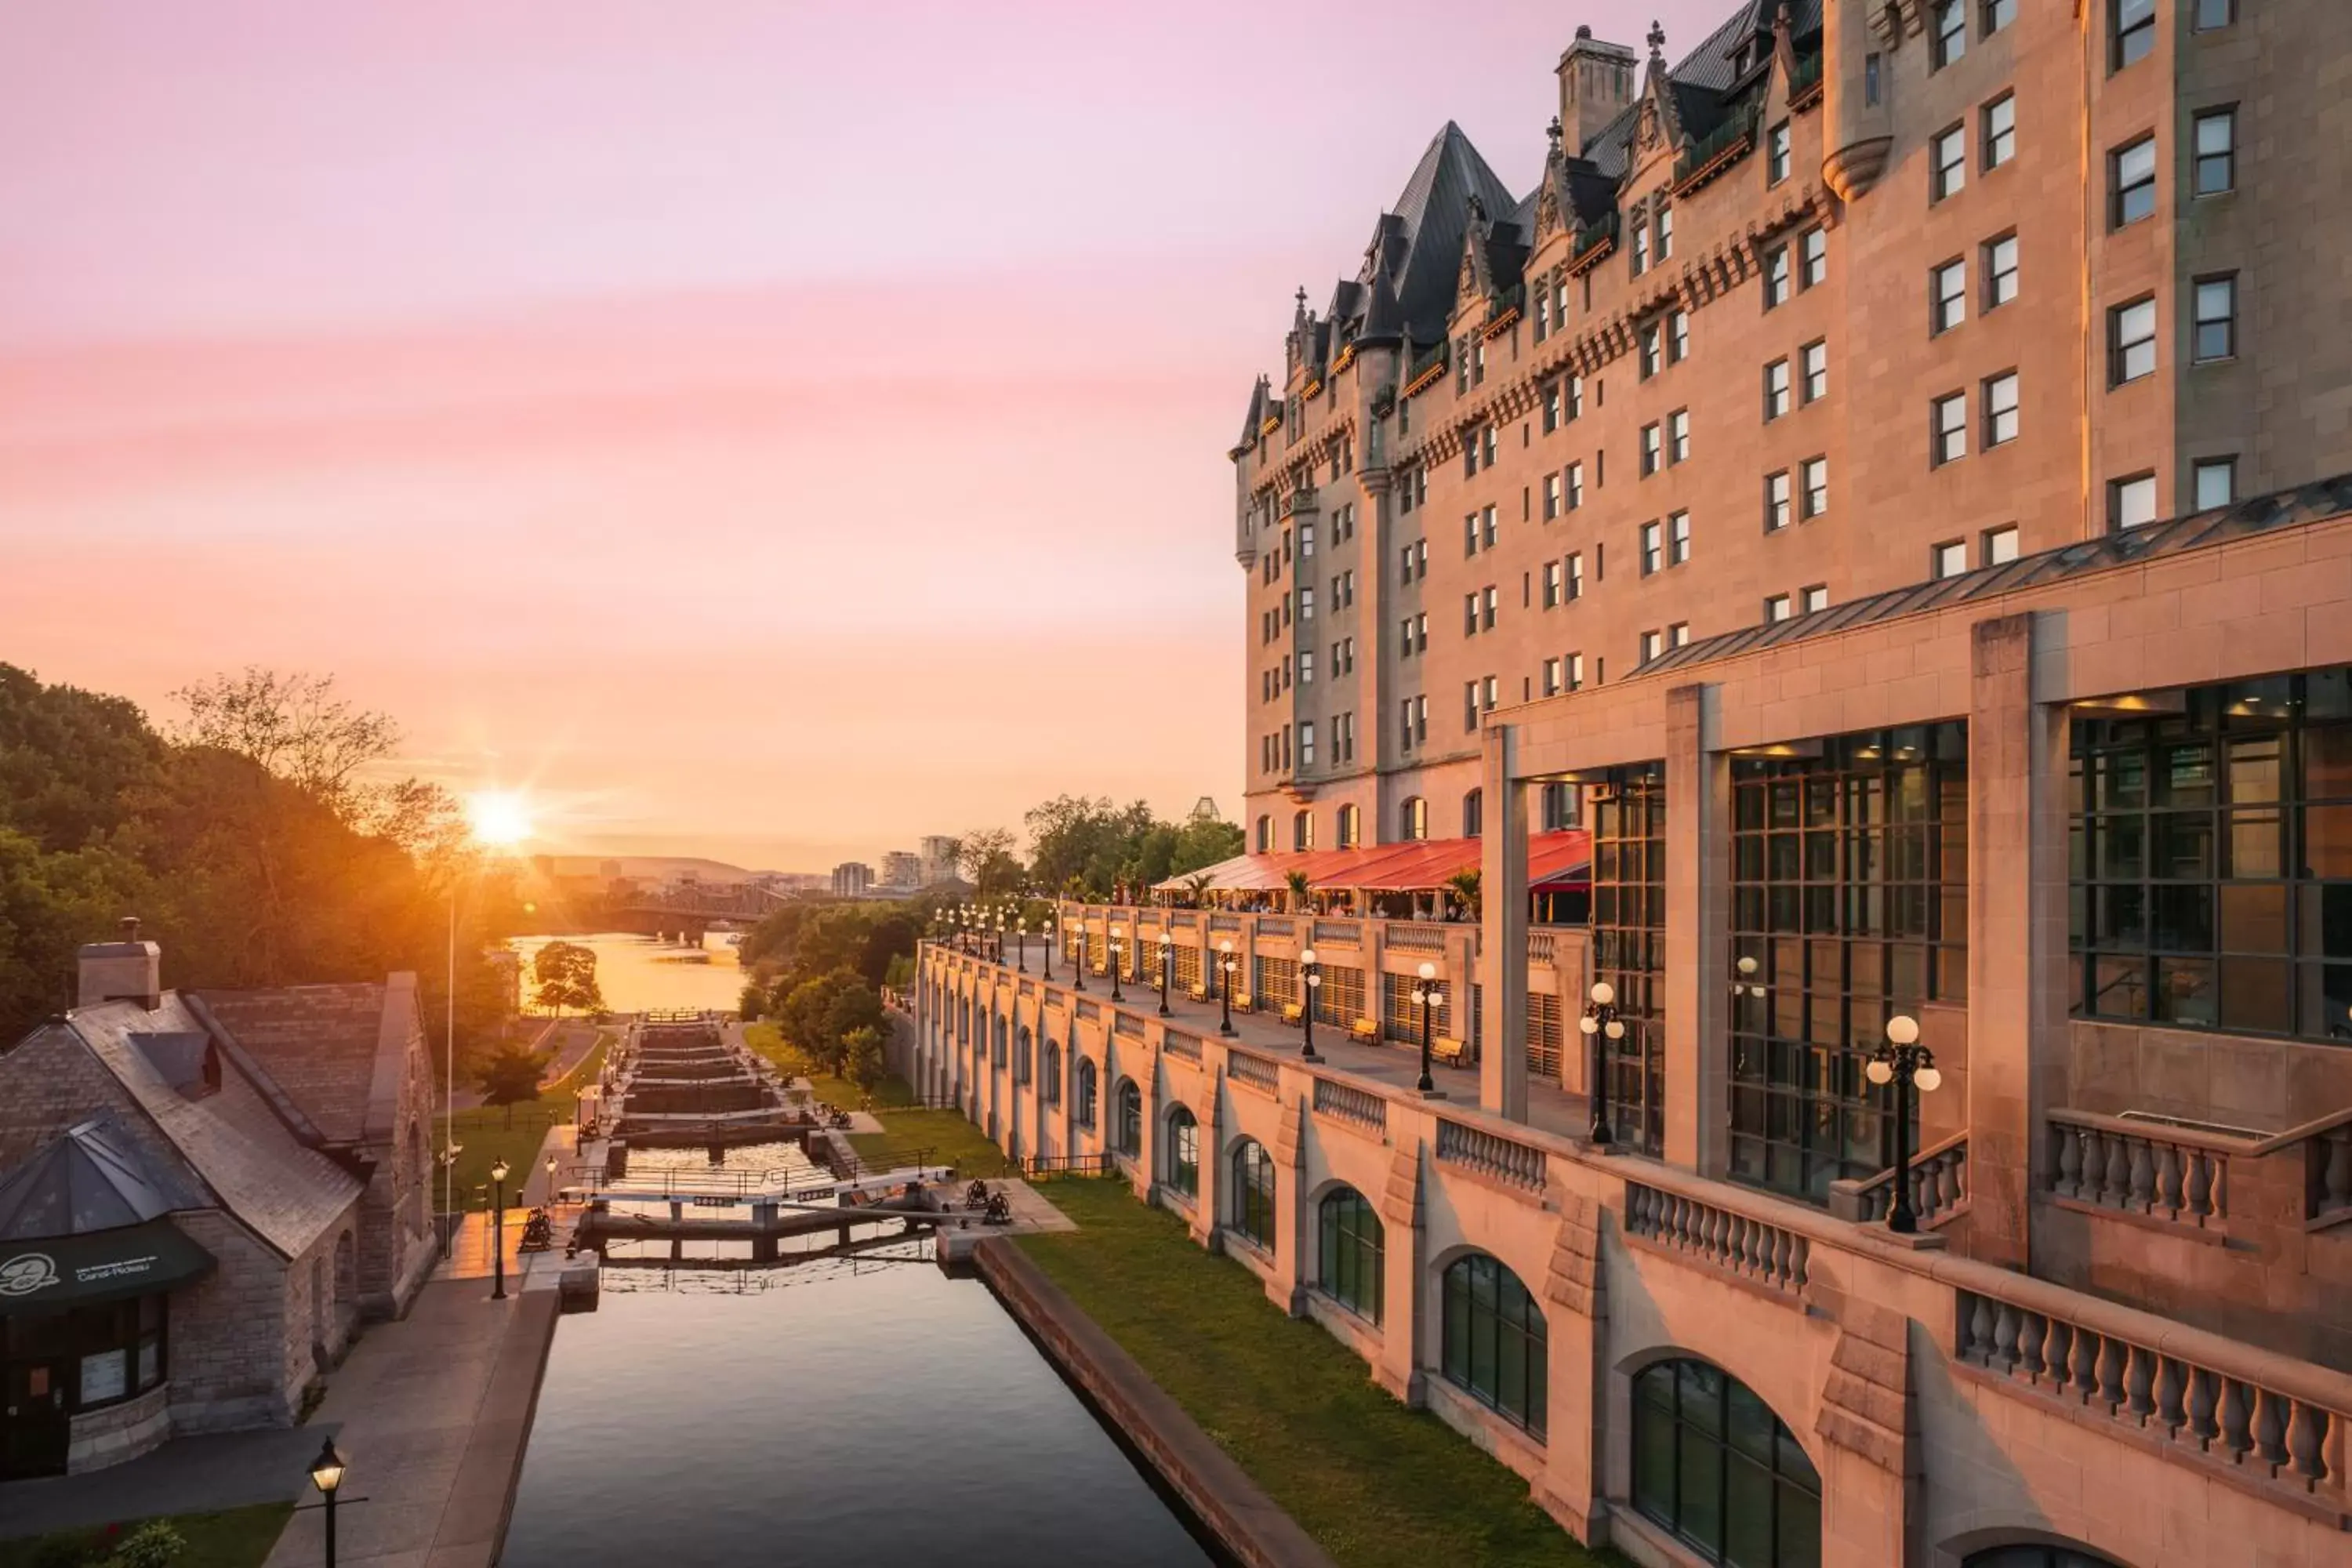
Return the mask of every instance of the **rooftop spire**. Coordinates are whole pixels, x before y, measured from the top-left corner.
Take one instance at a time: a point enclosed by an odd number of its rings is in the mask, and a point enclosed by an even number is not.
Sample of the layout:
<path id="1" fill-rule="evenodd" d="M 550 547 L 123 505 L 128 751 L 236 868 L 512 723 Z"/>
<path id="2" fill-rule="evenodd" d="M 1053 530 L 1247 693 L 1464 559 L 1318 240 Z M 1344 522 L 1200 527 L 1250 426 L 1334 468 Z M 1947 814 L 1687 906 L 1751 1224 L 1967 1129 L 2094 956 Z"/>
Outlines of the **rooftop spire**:
<path id="1" fill-rule="evenodd" d="M 1647 37 L 1652 61 L 1662 64 L 1666 39 L 1665 34 L 1661 23 L 1654 18 Z"/>

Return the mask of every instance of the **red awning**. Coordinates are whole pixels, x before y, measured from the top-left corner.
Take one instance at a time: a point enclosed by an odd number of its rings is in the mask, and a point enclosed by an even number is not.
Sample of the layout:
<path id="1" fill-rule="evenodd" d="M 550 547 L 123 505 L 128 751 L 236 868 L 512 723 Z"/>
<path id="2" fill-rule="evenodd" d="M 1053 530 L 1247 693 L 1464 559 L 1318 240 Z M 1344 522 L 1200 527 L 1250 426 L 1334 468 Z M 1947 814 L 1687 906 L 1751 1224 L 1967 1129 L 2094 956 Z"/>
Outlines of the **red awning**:
<path id="1" fill-rule="evenodd" d="M 1368 892 L 1423 892 L 1443 890 L 1458 872 L 1481 867 L 1483 840 L 1465 837 L 1328 850 L 1241 855 L 1195 872 L 1162 880 L 1155 891 L 1189 892 L 1195 878 L 1208 875 L 1207 892 L 1261 892 L 1285 890 L 1290 871 L 1303 871 L 1315 890 L 1360 890 Z M 1558 892 L 1589 885 L 1591 856 L 1590 834 L 1577 828 L 1534 835 L 1529 839 L 1529 889 Z"/>

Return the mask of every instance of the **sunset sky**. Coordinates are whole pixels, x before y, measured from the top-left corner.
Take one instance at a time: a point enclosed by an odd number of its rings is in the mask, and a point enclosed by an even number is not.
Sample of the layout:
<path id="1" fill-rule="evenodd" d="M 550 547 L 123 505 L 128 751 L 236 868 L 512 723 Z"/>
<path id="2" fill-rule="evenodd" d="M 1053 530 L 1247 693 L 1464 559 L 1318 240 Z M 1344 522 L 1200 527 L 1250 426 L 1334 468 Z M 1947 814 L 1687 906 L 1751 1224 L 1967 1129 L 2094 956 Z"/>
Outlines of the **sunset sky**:
<path id="1" fill-rule="evenodd" d="M 171 689 L 247 663 L 335 673 L 350 695 L 402 721 L 410 766 L 460 789 L 525 785 L 550 806 L 547 847 L 709 854 L 758 867 L 806 870 L 992 823 L 1060 791 L 1144 797 L 1172 814 L 1205 793 L 1238 815 L 1244 756 L 1243 579 L 1231 556 L 1233 443 L 1253 376 L 1278 363 L 1297 284 L 1320 307 L 1437 128 L 1455 119 L 1515 189 L 1533 183 L 1557 92 L 1549 68 L 1580 21 L 1635 47 L 1655 13 L 1678 58 L 1731 3 L 1585 4 L 787 4 L 782 0 L 12 0 L 0 24 L 0 659 L 168 711 Z"/>

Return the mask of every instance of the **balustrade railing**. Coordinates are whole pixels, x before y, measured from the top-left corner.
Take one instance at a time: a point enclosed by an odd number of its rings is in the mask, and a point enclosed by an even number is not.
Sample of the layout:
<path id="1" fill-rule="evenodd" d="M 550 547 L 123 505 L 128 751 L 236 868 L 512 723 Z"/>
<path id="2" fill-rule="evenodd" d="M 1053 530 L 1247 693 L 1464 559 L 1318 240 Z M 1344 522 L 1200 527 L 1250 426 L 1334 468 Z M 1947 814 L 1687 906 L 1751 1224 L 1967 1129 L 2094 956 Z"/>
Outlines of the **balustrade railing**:
<path id="1" fill-rule="evenodd" d="M 2042 1289 L 2005 1296 L 1958 1290 L 1956 1347 L 1958 1358 L 2112 1420 L 2297 1489 L 2344 1493 L 2344 1425 L 2352 1390 L 2290 1386 L 2315 1369 L 2075 1294 Z"/>
<path id="2" fill-rule="evenodd" d="M 1163 1032 L 1163 1046 L 1170 1054 L 1187 1060 L 1197 1062 L 1202 1058 L 1202 1042 L 1198 1037 L 1172 1030 Z"/>
<path id="3" fill-rule="evenodd" d="M 1790 1228 L 1670 1191 L 1628 1182 L 1624 1225 L 1628 1234 L 1643 1237 L 1790 1295 L 1801 1294 L 1807 1281 L 1811 1243 L 1808 1237 Z"/>
<path id="4" fill-rule="evenodd" d="M 2047 1114 L 2049 1190 L 2054 1196 L 2199 1228 L 2226 1229 L 2231 1160 L 2252 1147 L 2248 1142 L 2146 1122 L 2069 1110 L 2053 1110 Z"/>
<path id="5" fill-rule="evenodd" d="M 1116 1035 L 1126 1037 L 1141 1038 L 1145 1032 L 1142 1021 L 1138 1016 L 1122 1012 L 1114 1014 L 1113 1031 Z"/>
<path id="6" fill-rule="evenodd" d="M 1199 917 L 1197 911 L 1184 910 L 1174 910 L 1168 913 L 1167 920 L 1171 927 L 1178 929 L 1193 929 L 1197 927 Z"/>
<path id="7" fill-rule="evenodd" d="M 1076 1015 L 1080 1019 L 1092 1021 L 1098 1020 L 1100 1016 L 1100 1009 L 1098 1005 L 1092 1001 L 1085 999 L 1081 999 L 1076 1002 Z"/>
<path id="8" fill-rule="evenodd" d="M 2315 1134 L 2307 1142 L 2307 1190 L 2306 1220 L 2323 1226 L 2352 1218 L 2352 1125 L 2340 1125 Z"/>
<path id="9" fill-rule="evenodd" d="M 1384 931 L 1384 944 L 1391 951 L 1443 954 L 1445 946 L 1444 928 L 1425 924 L 1400 921 L 1389 923 Z"/>
<path id="10" fill-rule="evenodd" d="M 1224 913 L 1213 913 L 1209 919 L 1209 928 L 1212 931 L 1239 933 L 1243 928 L 1242 917 L 1237 914 Z"/>
<path id="11" fill-rule="evenodd" d="M 1278 1067 L 1273 1061 L 1237 1050 L 1229 1050 L 1227 1057 L 1227 1073 L 1230 1078 L 1271 1094 L 1277 1091 L 1279 1081 Z"/>
<path id="12" fill-rule="evenodd" d="M 1318 1077 L 1314 1083 L 1312 1108 L 1318 1114 L 1338 1118 L 1376 1129 L 1385 1129 L 1386 1100 L 1381 1096 Z"/>
<path id="13" fill-rule="evenodd" d="M 1963 1131 L 1914 1155 L 1910 1169 L 1911 1206 L 1921 1226 L 1933 1227 L 1950 1219 L 1964 1207 L 1968 1195 L 1968 1134 Z M 1869 1178 L 1832 1183 L 1829 1207 L 1837 1217 L 1863 1223 L 1884 1222 L 1894 1207 L 1895 1172 L 1890 1167 Z"/>
<path id="14" fill-rule="evenodd" d="M 1436 1158 L 1440 1163 L 1458 1164 L 1511 1184 L 1539 1191 L 1545 1185 L 1548 1159 L 1543 1150 L 1483 1129 L 1440 1118 L 1437 1128 Z"/>
<path id="15" fill-rule="evenodd" d="M 1312 940 L 1318 943 L 1354 946 L 1360 942 L 1360 922 L 1353 920 L 1317 920 L 1313 924 Z"/>
<path id="16" fill-rule="evenodd" d="M 1291 938 L 1295 936 L 1297 923 L 1289 917 L 1260 916 L 1257 920 L 1257 934 L 1262 937 Z"/>
<path id="17" fill-rule="evenodd" d="M 1528 960 L 1530 964 L 1549 965 L 1554 962 L 1556 953 L 1556 933 L 1549 931 L 1530 931 L 1528 935 Z"/>

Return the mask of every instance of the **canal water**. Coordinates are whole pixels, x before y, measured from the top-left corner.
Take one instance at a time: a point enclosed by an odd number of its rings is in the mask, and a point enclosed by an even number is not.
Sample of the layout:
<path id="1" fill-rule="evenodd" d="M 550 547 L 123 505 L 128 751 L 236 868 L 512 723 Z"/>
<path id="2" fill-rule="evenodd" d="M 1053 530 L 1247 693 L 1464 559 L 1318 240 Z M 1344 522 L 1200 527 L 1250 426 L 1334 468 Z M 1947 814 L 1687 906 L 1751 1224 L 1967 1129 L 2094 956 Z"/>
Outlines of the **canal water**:
<path id="1" fill-rule="evenodd" d="M 875 1255 L 756 1268 L 605 1268 L 599 1309 L 559 1321 L 501 1563 L 509 1568 L 582 1568 L 585 1565 L 746 1563 L 864 1568 L 1108 1563 L 1170 1568 L 1213 1561 L 977 1279 L 948 1277 L 929 1260 L 929 1240 L 912 1237 Z"/>
<path id="2" fill-rule="evenodd" d="M 733 950 L 720 934 L 711 934 L 701 950 L 624 932 L 561 937 L 533 936 L 514 938 L 510 944 L 522 959 L 526 995 L 533 990 L 530 967 L 540 948 L 557 939 L 589 948 L 597 956 L 597 981 L 609 1009 L 625 1012 L 679 1009 L 735 1010 L 745 977 Z"/>

